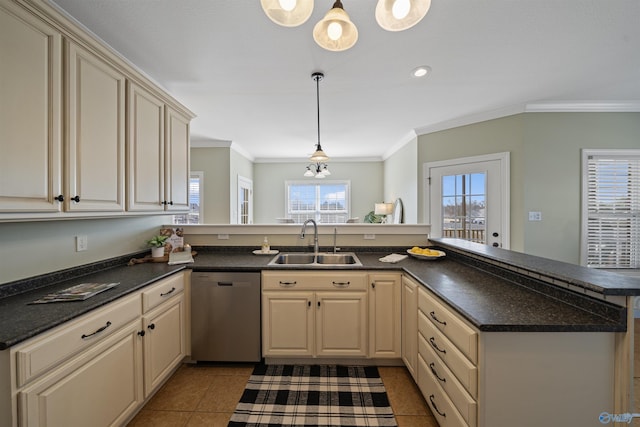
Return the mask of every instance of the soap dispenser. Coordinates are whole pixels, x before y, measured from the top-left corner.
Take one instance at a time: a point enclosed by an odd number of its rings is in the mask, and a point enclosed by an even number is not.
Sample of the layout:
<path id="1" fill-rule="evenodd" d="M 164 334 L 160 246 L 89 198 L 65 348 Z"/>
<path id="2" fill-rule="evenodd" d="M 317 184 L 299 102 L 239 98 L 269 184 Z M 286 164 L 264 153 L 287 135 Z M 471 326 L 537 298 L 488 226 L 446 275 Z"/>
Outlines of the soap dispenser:
<path id="1" fill-rule="evenodd" d="M 270 244 L 269 244 L 267 236 L 265 236 L 262 244 L 262 248 L 261 249 L 263 253 L 269 253 L 270 251 Z"/>

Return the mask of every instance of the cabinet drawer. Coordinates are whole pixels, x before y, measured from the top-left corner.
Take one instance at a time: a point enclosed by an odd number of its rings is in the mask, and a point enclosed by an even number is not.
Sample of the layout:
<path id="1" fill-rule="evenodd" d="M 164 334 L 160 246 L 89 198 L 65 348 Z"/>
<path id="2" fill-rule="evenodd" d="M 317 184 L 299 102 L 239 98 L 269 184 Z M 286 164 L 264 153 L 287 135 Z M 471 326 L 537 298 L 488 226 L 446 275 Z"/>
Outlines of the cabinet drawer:
<path id="1" fill-rule="evenodd" d="M 264 290 L 284 289 L 293 290 L 297 289 L 302 290 L 334 290 L 338 289 L 359 290 L 367 290 L 367 273 L 335 271 L 319 271 L 277 272 L 271 271 L 269 272 L 263 272 L 262 281 L 262 286 Z"/>
<path id="2" fill-rule="evenodd" d="M 419 336 L 423 336 L 424 341 L 419 341 L 419 353 L 423 358 L 427 358 L 429 353 L 425 351 L 426 347 L 420 346 L 420 343 L 431 348 L 433 351 L 447 366 L 469 393 L 475 398 L 477 397 L 477 367 L 472 363 L 436 328 L 427 319 L 423 313 L 419 312 L 418 320 Z"/>
<path id="3" fill-rule="evenodd" d="M 19 387 L 83 349 L 94 344 L 119 329 L 126 324 L 140 316 L 140 299 L 138 293 L 122 300 L 110 304 L 106 307 L 81 317 L 76 320 L 60 326 L 32 343 L 20 347 L 16 352 L 17 382 Z"/>
<path id="4" fill-rule="evenodd" d="M 424 397 L 440 427 L 469 427 L 465 420 L 456 409 L 454 404 L 429 372 L 427 364 L 421 356 L 418 356 L 418 369 L 419 387 Z"/>
<path id="5" fill-rule="evenodd" d="M 436 355 L 423 336 L 419 333 L 419 345 L 420 357 L 423 359 L 427 366 L 428 375 L 432 376 L 434 381 L 438 383 L 447 394 L 461 415 L 470 427 L 475 427 L 477 423 L 477 403 L 455 376 L 447 367 L 441 359 Z"/>
<path id="6" fill-rule="evenodd" d="M 420 309 L 433 325 L 439 329 L 467 357 L 473 362 L 477 364 L 477 333 L 462 320 L 457 317 L 451 310 L 447 308 L 424 290 L 420 288 L 418 305 Z"/>
<path id="7" fill-rule="evenodd" d="M 182 272 L 162 280 L 155 284 L 151 285 L 142 292 L 142 297 L 143 313 L 146 313 L 153 308 L 172 297 L 178 294 L 184 290 L 184 278 Z"/>

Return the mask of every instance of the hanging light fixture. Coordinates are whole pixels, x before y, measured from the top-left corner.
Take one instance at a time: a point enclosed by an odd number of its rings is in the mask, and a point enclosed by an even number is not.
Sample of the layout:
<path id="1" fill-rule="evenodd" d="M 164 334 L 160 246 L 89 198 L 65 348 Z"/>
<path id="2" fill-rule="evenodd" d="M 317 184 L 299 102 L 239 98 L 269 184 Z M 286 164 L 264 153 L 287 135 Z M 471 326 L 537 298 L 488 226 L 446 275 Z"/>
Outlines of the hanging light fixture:
<path id="1" fill-rule="evenodd" d="M 272 21 L 282 26 L 291 27 L 299 26 L 308 20 L 313 10 L 314 4 L 314 0 L 261 0 L 261 4 L 264 11 Z"/>
<path id="2" fill-rule="evenodd" d="M 358 30 L 345 11 L 341 0 L 335 0 L 331 9 L 326 13 L 325 17 L 314 26 L 313 37 L 317 44 L 323 48 L 332 51 L 340 51 L 347 50 L 355 44 L 358 38 Z M 401 31 L 412 27 L 422 20 L 430 8 L 431 0 L 378 0 L 375 12 L 376 21 L 384 29 L 390 31 Z M 269 18 L 276 23 L 283 26 L 297 26 L 307 21 L 313 10 L 313 0 L 261 0 L 262 8 Z"/>
<path id="3" fill-rule="evenodd" d="M 331 10 L 329 10 L 323 19 L 316 24 L 313 30 L 313 37 L 317 44 L 327 50 L 334 51 L 342 51 L 348 49 L 354 45 L 358 38 L 358 31 L 355 25 L 351 21 L 348 15 L 344 10 L 341 0 L 336 0 Z"/>
<path id="4" fill-rule="evenodd" d="M 306 177 L 314 177 L 320 179 L 325 177 L 331 174 L 328 169 L 328 165 L 326 163 L 329 159 L 322 149 L 320 141 L 320 117 L 319 94 L 319 82 L 324 78 L 324 74 L 320 72 L 314 72 L 311 76 L 316 83 L 317 115 L 317 137 L 318 137 L 315 151 L 309 159 L 312 163 L 307 166 L 304 175 Z"/>
<path id="5" fill-rule="evenodd" d="M 431 4 L 431 0 L 379 0 L 376 7 L 375 15 L 377 23 L 384 29 L 390 31 L 401 31 L 412 27 L 422 20 L 427 13 Z"/>

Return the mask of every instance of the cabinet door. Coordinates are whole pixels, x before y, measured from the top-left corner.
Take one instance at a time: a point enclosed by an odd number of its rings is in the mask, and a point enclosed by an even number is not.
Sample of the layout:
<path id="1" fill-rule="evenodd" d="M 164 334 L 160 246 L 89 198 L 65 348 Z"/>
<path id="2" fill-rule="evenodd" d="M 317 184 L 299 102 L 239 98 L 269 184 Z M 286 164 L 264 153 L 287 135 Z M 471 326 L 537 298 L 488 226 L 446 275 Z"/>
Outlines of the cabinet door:
<path id="1" fill-rule="evenodd" d="M 137 320 L 118 333 L 103 341 L 23 390 L 18 395 L 19 426 L 63 426 L 67 427 L 102 426 L 120 426 L 134 413 L 142 402 L 142 379 L 141 372 L 142 362 L 141 339 L 138 335 L 139 323 Z"/>
<path id="2" fill-rule="evenodd" d="M 402 358 L 407 368 L 417 383 L 418 375 L 417 377 L 418 333 L 418 284 L 403 276 L 402 281 Z"/>
<path id="3" fill-rule="evenodd" d="M 184 301 L 183 295 L 178 295 L 159 307 L 148 315 L 143 317 L 144 343 L 144 379 L 145 399 L 163 381 L 182 360 L 185 355 L 185 324 Z"/>
<path id="4" fill-rule="evenodd" d="M 368 319 L 367 314 L 367 292 L 317 292 L 316 297 L 316 355 L 321 356 L 367 356 Z"/>
<path id="5" fill-rule="evenodd" d="M 315 295 L 311 292 L 291 292 L 277 291 L 275 292 L 264 292 L 262 298 L 263 320 L 262 324 L 263 332 L 263 356 L 313 356 L 314 314 L 312 307 Z"/>
<path id="6" fill-rule="evenodd" d="M 115 69 L 97 57 L 73 43 L 68 43 L 67 58 L 68 121 L 66 128 L 68 133 L 67 160 L 67 188 L 64 208 L 68 211 L 124 211 L 125 87 L 125 77 Z"/>
<path id="7" fill-rule="evenodd" d="M 189 183 L 189 124 L 190 120 L 169 107 L 166 107 L 166 147 L 165 156 L 166 160 L 165 187 L 165 191 L 166 209 L 170 211 L 189 211 L 189 205 L 188 193 Z"/>
<path id="8" fill-rule="evenodd" d="M 370 283 L 369 296 L 369 357 L 384 358 L 401 358 L 401 274 L 373 274 L 368 277 Z"/>
<path id="9" fill-rule="evenodd" d="M 133 83 L 128 83 L 128 145 L 127 176 L 128 180 L 127 193 L 127 210 L 156 212 L 164 210 L 164 103 L 157 97 Z"/>
<path id="10" fill-rule="evenodd" d="M 3 2 L 0 7 L 0 212 L 59 212 L 63 204 L 55 199 L 61 192 L 61 127 L 61 35 L 50 26 L 23 10 L 14 3 Z"/>

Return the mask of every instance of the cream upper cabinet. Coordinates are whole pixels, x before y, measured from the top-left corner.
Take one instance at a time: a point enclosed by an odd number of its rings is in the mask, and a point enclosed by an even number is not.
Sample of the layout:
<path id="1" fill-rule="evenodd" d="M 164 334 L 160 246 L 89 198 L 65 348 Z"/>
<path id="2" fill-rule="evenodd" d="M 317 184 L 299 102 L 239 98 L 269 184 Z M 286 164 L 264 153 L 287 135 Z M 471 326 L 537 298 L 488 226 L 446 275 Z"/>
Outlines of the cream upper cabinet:
<path id="1" fill-rule="evenodd" d="M 369 356 L 377 358 L 401 358 L 401 273 L 377 273 L 369 275 Z"/>
<path id="2" fill-rule="evenodd" d="M 166 209 L 170 211 L 189 211 L 189 174 L 190 168 L 189 159 L 189 148 L 190 118 L 185 116 L 169 106 L 166 107 L 165 130 L 165 138 L 166 146 L 165 157 L 166 161 L 165 172 L 165 193 Z"/>
<path id="3" fill-rule="evenodd" d="M 132 211 L 164 211 L 164 173 L 165 169 L 164 130 L 164 102 L 154 95 L 136 84 L 128 82 L 128 152 L 127 173 L 128 177 L 127 210 Z"/>
<path id="4" fill-rule="evenodd" d="M 109 64 L 74 43 L 68 42 L 67 47 L 67 116 L 67 147 L 66 154 L 67 158 L 65 202 L 65 211 L 124 211 L 124 187 L 125 175 L 124 171 L 125 127 L 125 76 Z"/>
<path id="5" fill-rule="evenodd" d="M 5 213 L 38 212 L 59 212 L 63 205 L 56 199 L 61 193 L 62 186 L 61 129 L 61 89 L 62 85 L 61 64 L 62 60 L 61 45 L 61 34 L 52 27 L 15 4 L 2 1 L 0 7 L 0 151 L 0 211 Z"/>
<path id="6" fill-rule="evenodd" d="M 152 212 L 165 211 L 187 211 L 189 207 L 188 198 L 189 162 L 189 118 L 164 103 L 159 97 L 136 84 L 129 82 L 128 91 L 128 171 L 127 210 Z"/>

